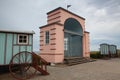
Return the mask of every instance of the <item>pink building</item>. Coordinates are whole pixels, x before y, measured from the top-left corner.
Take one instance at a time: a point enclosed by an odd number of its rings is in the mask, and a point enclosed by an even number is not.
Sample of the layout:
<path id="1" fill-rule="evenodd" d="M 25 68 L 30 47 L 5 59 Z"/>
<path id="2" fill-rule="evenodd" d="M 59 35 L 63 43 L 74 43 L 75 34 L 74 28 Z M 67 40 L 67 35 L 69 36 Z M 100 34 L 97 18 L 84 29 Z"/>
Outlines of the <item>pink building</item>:
<path id="1" fill-rule="evenodd" d="M 67 10 L 60 7 L 47 13 L 47 25 L 41 26 L 40 29 L 40 56 L 46 60 L 47 61 L 51 63 L 62 63 L 64 60 L 64 58 L 73 57 L 90 57 L 89 42 L 89 32 L 85 31 L 85 18 L 79 16 Z"/>

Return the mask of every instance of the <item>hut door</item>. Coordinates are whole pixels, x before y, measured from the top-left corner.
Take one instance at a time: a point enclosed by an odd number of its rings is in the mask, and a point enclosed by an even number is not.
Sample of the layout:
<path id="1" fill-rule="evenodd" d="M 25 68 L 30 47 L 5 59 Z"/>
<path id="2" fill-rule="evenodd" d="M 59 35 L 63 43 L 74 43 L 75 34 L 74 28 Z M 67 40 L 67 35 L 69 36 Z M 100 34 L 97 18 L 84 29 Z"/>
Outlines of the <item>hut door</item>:
<path id="1" fill-rule="evenodd" d="M 75 19 L 73 18 L 69 18 L 65 21 L 64 26 L 64 56 L 67 57 L 82 57 L 83 50 L 82 52 L 83 49 L 82 42 L 82 40 L 83 32 L 81 24 Z"/>
<path id="2" fill-rule="evenodd" d="M 75 57 L 79 56 L 82 57 L 82 37 L 78 35 L 74 35 L 69 33 L 65 33 L 64 44 L 64 54 L 65 52 L 64 56 L 67 57 Z"/>

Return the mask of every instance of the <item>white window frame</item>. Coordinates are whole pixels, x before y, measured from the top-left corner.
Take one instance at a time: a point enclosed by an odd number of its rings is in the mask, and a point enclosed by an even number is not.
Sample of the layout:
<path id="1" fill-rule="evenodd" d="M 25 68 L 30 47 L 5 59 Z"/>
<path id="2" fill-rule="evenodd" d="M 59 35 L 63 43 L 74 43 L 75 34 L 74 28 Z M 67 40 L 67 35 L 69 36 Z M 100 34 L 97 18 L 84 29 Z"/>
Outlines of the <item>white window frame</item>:
<path id="1" fill-rule="evenodd" d="M 18 44 L 25 45 L 29 44 L 28 43 L 28 35 L 26 34 L 18 34 Z M 21 42 L 20 41 L 20 36 L 26 36 L 26 42 L 25 43 Z"/>
<path id="2" fill-rule="evenodd" d="M 68 49 L 68 38 L 64 38 L 64 51 L 67 51 Z"/>

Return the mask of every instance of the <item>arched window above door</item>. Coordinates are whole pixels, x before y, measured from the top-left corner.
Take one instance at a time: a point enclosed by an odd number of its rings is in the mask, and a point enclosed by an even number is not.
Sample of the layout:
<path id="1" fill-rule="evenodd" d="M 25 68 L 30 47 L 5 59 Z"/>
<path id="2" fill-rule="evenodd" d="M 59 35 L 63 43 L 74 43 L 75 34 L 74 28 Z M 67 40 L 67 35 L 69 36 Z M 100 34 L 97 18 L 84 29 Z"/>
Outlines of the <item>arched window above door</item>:
<path id="1" fill-rule="evenodd" d="M 70 33 L 76 34 L 77 36 L 77 34 L 82 36 L 83 34 L 82 26 L 81 25 L 76 19 L 72 18 L 69 18 L 65 21 L 64 26 L 64 31 L 66 31 Z"/>

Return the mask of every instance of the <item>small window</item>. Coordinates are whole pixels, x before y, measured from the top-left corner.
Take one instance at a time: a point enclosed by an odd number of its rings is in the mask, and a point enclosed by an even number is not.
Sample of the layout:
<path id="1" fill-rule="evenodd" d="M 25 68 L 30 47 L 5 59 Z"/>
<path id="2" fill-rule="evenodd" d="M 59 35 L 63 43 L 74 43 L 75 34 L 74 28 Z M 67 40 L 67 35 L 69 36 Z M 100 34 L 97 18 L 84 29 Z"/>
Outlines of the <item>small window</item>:
<path id="1" fill-rule="evenodd" d="M 48 44 L 49 44 L 49 31 L 46 31 L 45 34 L 45 43 Z"/>
<path id="2" fill-rule="evenodd" d="M 68 49 L 68 38 L 65 38 L 64 41 L 64 50 L 67 51 Z"/>
<path id="3" fill-rule="evenodd" d="M 19 34 L 18 37 L 18 44 L 28 44 L 28 35 L 23 34 Z"/>

